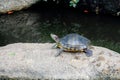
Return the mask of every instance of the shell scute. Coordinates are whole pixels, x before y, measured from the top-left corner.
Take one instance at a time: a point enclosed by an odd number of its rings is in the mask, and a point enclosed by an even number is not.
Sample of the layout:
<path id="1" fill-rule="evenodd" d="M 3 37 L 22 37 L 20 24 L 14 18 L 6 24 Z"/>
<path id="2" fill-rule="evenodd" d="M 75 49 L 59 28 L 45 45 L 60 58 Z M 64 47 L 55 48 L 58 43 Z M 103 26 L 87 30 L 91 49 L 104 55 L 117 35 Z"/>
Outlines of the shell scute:
<path id="1" fill-rule="evenodd" d="M 72 33 L 74 34 L 69 34 L 64 37 L 60 39 L 60 43 L 62 47 L 63 45 L 63 48 L 67 48 L 69 50 L 74 51 L 78 51 L 84 49 L 88 47 L 90 43 L 90 40 L 78 34 Z"/>

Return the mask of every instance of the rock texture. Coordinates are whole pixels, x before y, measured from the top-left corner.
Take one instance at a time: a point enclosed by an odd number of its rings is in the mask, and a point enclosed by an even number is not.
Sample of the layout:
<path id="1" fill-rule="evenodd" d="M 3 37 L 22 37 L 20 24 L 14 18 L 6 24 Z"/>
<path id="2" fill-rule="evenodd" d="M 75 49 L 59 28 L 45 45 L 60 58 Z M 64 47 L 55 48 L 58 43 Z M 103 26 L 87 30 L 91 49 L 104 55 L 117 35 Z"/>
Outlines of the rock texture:
<path id="1" fill-rule="evenodd" d="M 5 13 L 9 11 L 13 11 L 20 10 L 24 8 L 26 8 L 33 4 L 37 2 L 39 0 L 0 0 L 0 13 Z"/>
<path id="2" fill-rule="evenodd" d="M 3 78 L 12 78 L 30 79 L 83 79 L 87 80 L 100 79 L 107 79 L 105 80 L 114 79 L 120 79 L 120 54 L 118 54 L 118 53 L 108 49 L 102 47 L 92 46 L 93 56 L 89 57 L 86 57 L 84 53 L 73 53 L 63 52 L 60 56 L 56 57 L 54 57 L 57 51 L 56 49 L 52 49 L 50 48 L 54 45 L 51 43 L 43 43 L 45 44 L 39 43 L 17 43 L 13 44 L 10 44 L 6 46 L 2 47 L 0 47 L 0 77 Z"/>

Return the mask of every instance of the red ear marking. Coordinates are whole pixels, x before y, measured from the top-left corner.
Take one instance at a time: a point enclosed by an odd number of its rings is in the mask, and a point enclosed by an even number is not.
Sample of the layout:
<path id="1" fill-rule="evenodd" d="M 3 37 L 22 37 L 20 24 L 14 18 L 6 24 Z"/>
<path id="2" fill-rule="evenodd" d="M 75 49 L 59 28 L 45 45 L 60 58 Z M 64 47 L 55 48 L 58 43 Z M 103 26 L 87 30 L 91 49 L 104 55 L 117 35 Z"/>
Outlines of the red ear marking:
<path id="1" fill-rule="evenodd" d="M 55 36 L 55 39 L 58 40 L 58 38 L 59 37 Z"/>

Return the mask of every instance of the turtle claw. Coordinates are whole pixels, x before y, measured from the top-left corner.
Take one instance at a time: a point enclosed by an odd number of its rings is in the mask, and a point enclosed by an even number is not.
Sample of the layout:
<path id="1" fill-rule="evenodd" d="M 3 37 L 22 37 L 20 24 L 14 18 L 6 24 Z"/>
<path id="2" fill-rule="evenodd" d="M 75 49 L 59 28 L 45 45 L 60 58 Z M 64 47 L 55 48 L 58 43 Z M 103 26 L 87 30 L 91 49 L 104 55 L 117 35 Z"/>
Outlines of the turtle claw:
<path id="1" fill-rule="evenodd" d="M 54 56 L 57 57 L 63 52 L 63 49 L 59 49 L 56 55 Z"/>
<path id="2" fill-rule="evenodd" d="M 92 50 L 86 49 L 85 52 L 86 56 L 89 57 L 93 55 L 93 54 Z"/>

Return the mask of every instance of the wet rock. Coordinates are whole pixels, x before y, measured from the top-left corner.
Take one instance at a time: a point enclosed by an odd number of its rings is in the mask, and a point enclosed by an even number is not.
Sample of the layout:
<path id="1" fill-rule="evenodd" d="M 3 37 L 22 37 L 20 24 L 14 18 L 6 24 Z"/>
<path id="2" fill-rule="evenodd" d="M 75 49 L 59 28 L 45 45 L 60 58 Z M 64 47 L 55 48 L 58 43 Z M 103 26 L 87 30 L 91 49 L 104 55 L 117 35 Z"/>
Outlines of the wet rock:
<path id="1" fill-rule="evenodd" d="M 2 39 L 0 40 L 1 44 L 3 41 L 3 45 L 15 42 L 40 42 L 41 40 L 41 36 L 40 34 L 44 32 L 38 30 L 40 29 L 39 27 L 43 26 L 39 24 L 41 24 L 40 19 L 41 21 L 41 15 L 37 13 L 33 13 L 29 11 L 20 11 L 11 15 L 4 15 L 0 16 L 0 35 L 3 37 L 1 37 Z"/>
<path id="2" fill-rule="evenodd" d="M 55 55 L 57 51 L 56 49 L 52 49 L 50 48 L 54 45 L 51 43 L 43 43 L 45 44 L 39 43 L 17 43 L 13 44 L 10 44 L 6 46 L 2 47 L 0 47 L 0 77 L 3 78 L 11 78 L 20 79 L 18 78 L 25 79 L 83 79 L 87 80 L 100 79 L 120 79 L 120 56 L 118 53 L 113 51 L 106 48 L 94 46 L 93 47 L 91 50 L 93 51 L 93 56 L 89 57 L 88 58 L 85 54 L 71 53 L 63 52 L 60 56 L 56 57 L 55 56 Z"/>
<path id="3" fill-rule="evenodd" d="M 39 0 L 0 0 L 0 13 L 5 13 L 9 11 L 13 11 L 20 10 L 24 8 L 26 8 L 33 4 L 37 2 Z"/>

